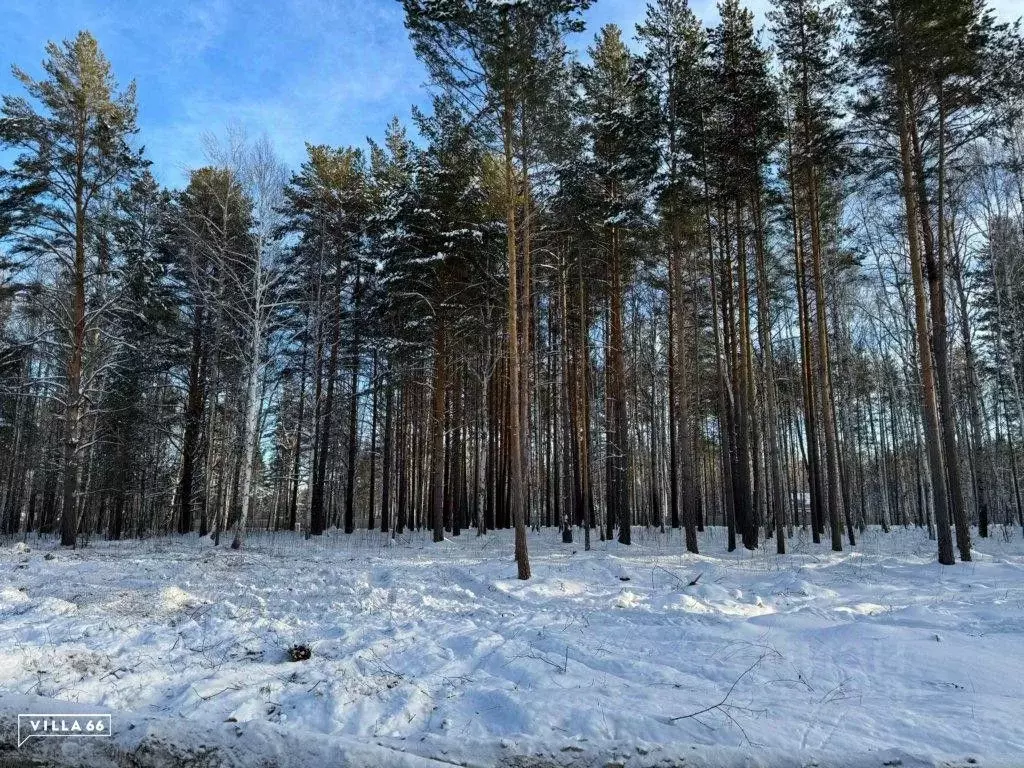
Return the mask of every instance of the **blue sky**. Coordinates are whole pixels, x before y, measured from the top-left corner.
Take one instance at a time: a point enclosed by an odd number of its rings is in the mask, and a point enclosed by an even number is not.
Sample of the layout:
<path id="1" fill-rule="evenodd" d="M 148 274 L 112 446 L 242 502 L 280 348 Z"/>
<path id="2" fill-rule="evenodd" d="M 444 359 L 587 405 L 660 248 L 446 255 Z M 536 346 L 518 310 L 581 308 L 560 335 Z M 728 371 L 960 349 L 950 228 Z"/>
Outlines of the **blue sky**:
<path id="1" fill-rule="evenodd" d="M 90 29 L 112 62 L 120 83 L 137 80 L 141 135 L 159 181 L 174 186 L 182 184 L 186 169 L 203 164 L 203 133 L 222 134 L 229 123 L 240 123 L 252 134 L 267 133 L 283 160 L 295 168 L 304 157 L 304 141 L 336 145 L 363 144 L 367 136 L 378 137 L 393 114 L 407 121 L 412 103 L 427 103 L 424 71 L 415 58 L 405 31 L 400 3 L 393 0 L 2 0 L 0 15 L 0 94 L 21 91 L 9 71 L 13 63 L 38 76 L 46 41 L 70 38 L 80 29 Z M 630 33 L 643 15 L 644 0 L 599 0 L 588 14 L 588 31 L 575 43 L 585 48 L 600 25 L 614 21 Z M 708 21 L 715 19 L 714 0 L 692 0 L 696 12 Z M 999 0 L 996 5 L 1008 15 L 1022 0 Z M 748 4 L 761 14 L 767 0 L 753 0 Z"/>

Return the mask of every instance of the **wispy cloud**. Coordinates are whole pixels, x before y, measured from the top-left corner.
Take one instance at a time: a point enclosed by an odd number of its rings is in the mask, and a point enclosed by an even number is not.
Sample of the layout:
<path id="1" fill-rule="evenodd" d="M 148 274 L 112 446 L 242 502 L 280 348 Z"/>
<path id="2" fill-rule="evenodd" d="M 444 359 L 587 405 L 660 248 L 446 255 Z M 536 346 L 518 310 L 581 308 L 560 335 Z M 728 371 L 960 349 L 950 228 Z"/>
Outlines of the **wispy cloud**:
<path id="1" fill-rule="evenodd" d="M 252 134 L 268 133 L 284 160 L 295 168 L 304 156 L 304 142 L 362 145 L 367 135 L 379 137 L 392 114 L 408 118 L 412 103 L 426 103 L 425 74 L 406 36 L 400 4 L 392 0 L 176 0 L 159 3 L 141 3 L 136 0 L 3 0 L 4 11 L 0 16 L 0 94 L 20 89 L 8 72 L 13 62 L 37 74 L 46 41 L 70 38 L 81 28 L 96 34 L 122 82 L 137 80 L 140 105 L 141 142 L 145 144 L 159 178 L 170 186 L 183 183 L 186 171 L 203 163 L 202 135 L 222 132 L 228 124 L 240 123 Z M 599 0 L 588 14 L 588 30 L 572 41 L 579 50 L 584 50 L 601 24 L 617 23 L 630 37 L 646 12 L 644 0 Z M 716 0 L 692 0 L 697 15 L 710 25 L 717 21 Z M 1021 14 L 1020 0 L 993 0 L 1003 19 Z M 769 0 L 751 0 L 750 4 L 762 25 Z"/>
<path id="2" fill-rule="evenodd" d="M 302 161 L 305 141 L 336 144 L 363 144 L 367 135 L 379 135 L 392 114 L 408 116 L 411 104 L 426 99 L 421 87 L 425 77 L 406 37 L 400 5 L 392 0 L 275 0 L 255 3 L 244 0 L 216 0 L 143 4 L 119 0 L 64 0 L 59 7 L 42 5 L 36 0 L 8 0 L 6 13 L 0 17 L 0 38 L 6 41 L 0 77 L 0 93 L 18 90 L 5 65 L 14 62 L 36 73 L 46 40 L 67 38 L 88 27 L 100 41 L 122 83 L 134 78 L 138 83 L 141 137 L 160 179 L 173 186 L 183 182 L 186 170 L 202 163 L 202 135 L 221 131 L 230 123 L 240 123 L 252 133 L 268 133 L 284 160 L 293 166 Z"/>

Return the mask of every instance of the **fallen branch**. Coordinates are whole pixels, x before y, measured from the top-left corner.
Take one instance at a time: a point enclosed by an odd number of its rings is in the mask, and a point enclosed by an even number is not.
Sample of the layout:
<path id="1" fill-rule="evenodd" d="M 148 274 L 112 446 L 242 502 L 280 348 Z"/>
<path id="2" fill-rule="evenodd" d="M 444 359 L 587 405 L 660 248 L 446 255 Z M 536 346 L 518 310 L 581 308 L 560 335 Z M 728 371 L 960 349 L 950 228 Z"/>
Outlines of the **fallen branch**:
<path id="1" fill-rule="evenodd" d="M 668 718 L 668 723 L 673 723 L 679 720 L 693 718 L 711 711 L 720 709 L 726 706 L 729 698 L 740 681 L 763 661 L 765 657 L 762 655 L 741 674 L 731 685 L 725 695 L 719 702 L 689 714 L 685 715 Z"/>
<path id="2" fill-rule="evenodd" d="M 208 701 L 231 690 L 239 690 L 241 686 L 237 685 L 232 685 L 216 692 L 205 696 L 199 693 L 193 684 L 191 688 L 198 697 L 204 701 Z"/>
<path id="3" fill-rule="evenodd" d="M 703 574 L 703 572 L 699 573 L 690 582 L 686 582 L 675 574 L 660 565 L 656 565 L 655 567 L 671 576 L 673 578 L 677 580 L 683 586 L 687 587 L 696 585 Z"/>

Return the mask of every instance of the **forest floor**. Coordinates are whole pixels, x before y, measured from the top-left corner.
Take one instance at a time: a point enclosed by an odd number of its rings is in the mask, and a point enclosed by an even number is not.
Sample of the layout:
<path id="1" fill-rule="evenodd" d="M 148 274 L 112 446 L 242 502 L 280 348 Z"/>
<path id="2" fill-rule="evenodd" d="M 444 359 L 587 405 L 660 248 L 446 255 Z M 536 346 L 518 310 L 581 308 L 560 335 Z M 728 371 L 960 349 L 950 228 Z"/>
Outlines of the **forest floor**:
<path id="1" fill-rule="evenodd" d="M 1020 530 L 996 528 L 991 539 L 975 539 L 974 562 L 944 568 L 935 563 L 934 544 L 919 530 L 868 531 L 853 549 L 835 554 L 798 532 L 784 557 L 768 549 L 726 553 L 723 530 L 701 534 L 701 556 L 684 554 L 680 533 L 635 529 L 632 547 L 606 542 L 563 544 L 554 529 L 528 535 L 534 578 L 517 581 L 510 533 L 468 534 L 434 545 L 425 532 L 388 540 L 375 532 L 335 533 L 310 542 L 291 534 L 254 534 L 240 553 L 195 537 L 94 543 L 72 552 L 48 540 L 5 541 L 0 549 L 0 764 L 148 765 L 621 766 L 1023 766 L 1024 758 L 1024 548 Z M 113 739 L 33 739 L 16 748 L 16 712 L 112 712 Z M 312 658 L 292 663 L 288 648 L 308 643 Z"/>

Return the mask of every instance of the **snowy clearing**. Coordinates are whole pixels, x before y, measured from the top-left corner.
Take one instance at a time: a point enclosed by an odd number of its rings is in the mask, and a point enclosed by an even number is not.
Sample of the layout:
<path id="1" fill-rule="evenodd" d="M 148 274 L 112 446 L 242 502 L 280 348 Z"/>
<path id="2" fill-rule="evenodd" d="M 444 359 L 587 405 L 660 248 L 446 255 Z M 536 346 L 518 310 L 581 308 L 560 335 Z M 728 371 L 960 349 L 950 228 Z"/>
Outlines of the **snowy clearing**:
<path id="1" fill-rule="evenodd" d="M 0 551 L 0 753 L 82 764 L 266 764 L 441 765 L 764 765 L 1019 765 L 1024 748 L 1024 551 L 1018 530 L 976 540 L 975 562 L 945 568 L 934 563 L 934 545 L 919 530 L 869 531 L 855 550 L 834 554 L 797 534 L 786 557 L 765 551 L 724 553 L 724 531 L 702 534 L 702 556 L 683 555 L 680 534 L 635 529 L 633 547 L 595 541 L 593 551 L 560 543 L 557 532 L 530 533 L 533 580 L 516 581 L 510 532 L 468 535 L 434 546 L 426 534 L 401 537 L 392 547 L 376 533 L 332 534 L 317 543 L 286 534 L 255 536 L 241 553 L 194 538 L 94 544 L 81 551 L 63 551 L 48 542 L 6 543 Z M 13 715 L 20 711 L 65 711 L 112 711 L 114 739 L 32 739 L 15 754 Z M 312 659 L 290 663 L 287 651 L 296 642 L 311 645 Z"/>

